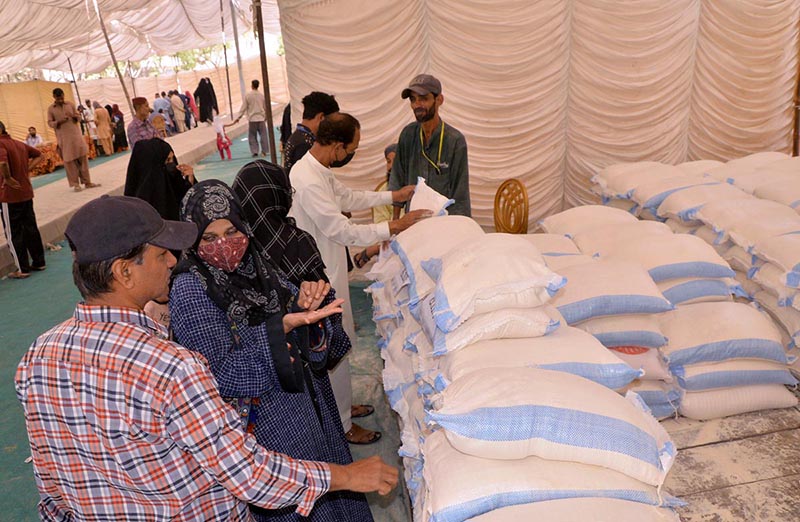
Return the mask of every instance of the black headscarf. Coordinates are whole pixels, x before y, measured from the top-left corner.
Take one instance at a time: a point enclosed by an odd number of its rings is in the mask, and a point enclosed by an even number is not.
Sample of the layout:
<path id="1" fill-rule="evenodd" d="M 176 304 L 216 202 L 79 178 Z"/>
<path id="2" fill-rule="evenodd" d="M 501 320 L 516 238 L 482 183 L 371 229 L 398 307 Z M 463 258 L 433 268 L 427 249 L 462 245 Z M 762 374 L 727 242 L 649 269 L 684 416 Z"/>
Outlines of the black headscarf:
<path id="1" fill-rule="evenodd" d="M 140 198 L 151 204 L 165 220 L 178 220 L 181 201 L 188 190 L 193 185 L 177 171 L 168 169 L 165 163 L 169 155 L 173 150 L 167 142 L 159 138 L 137 141 L 130 158 L 127 173 L 124 195 Z"/>
<path id="2" fill-rule="evenodd" d="M 200 280 L 208 296 L 226 315 L 232 326 L 237 324 L 252 327 L 262 324 L 266 325 L 270 351 L 281 387 L 288 392 L 302 392 L 304 388 L 304 378 L 300 347 L 288 343 L 283 328 L 283 316 L 292 310 L 294 298 L 291 291 L 284 286 L 274 269 L 262 259 L 256 250 L 249 227 L 242 217 L 239 204 L 229 187 L 219 180 L 206 180 L 195 185 L 186 193 L 181 206 L 180 219 L 195 223 L 198 228 L 197 240 L 173 271 L 173 277 L 183 273 L 192 273 Z M 197 247 L 208 224 L 220 219 L 227 219 L 251 240 L 247 251 L 234 272 L 225 272 L 205 262 L 197 253 Z"/>
<path id="3" fill-rule="evenodd" d="M 314 238 L 307 232 L 298 228 L 294 219 L 287 216 L 292 204 L 292 190 L 289 178 L 281 167 L 264 160 L 257 160 L 243 166 L 238 173 L 232 187 L 242 206 L 244 217 L 252 227 L 254 236 L 260 245 L 263 254 L 279 267 L 293 284 L 298 285 L 303 281 L 328 280 L 324 270 L 325 266 Z"/>

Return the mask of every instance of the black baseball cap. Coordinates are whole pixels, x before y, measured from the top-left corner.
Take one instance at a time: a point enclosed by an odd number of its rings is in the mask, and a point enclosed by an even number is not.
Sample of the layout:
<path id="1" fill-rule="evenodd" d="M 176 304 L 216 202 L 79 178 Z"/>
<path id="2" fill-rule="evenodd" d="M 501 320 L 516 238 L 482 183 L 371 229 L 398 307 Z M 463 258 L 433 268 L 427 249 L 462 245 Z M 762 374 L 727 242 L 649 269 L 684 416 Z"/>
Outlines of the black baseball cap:
<path id="1" fill-rule="evenodd" d="M 441 94 L 442 90 L 440 81 L 431 75 L 427 74 L 421 74 L 412 79 L 408 87 L 402 91 L 401 95 L 402 99 L 408 98 L 413 93 L 424 96 L 432 92 L 435 96 Z"/>
<path id="2" fill-rule="evenodd" d="M 171 250 L 183 250 L 193 245 L 197 237 L 197 228 L 194 223 L 168 220 L 164 220 L 152 206 L 142 199 L 125 196 L 112 196 L 104 195 L 87 203 L 76 212 L 68 223 L 65 234 L 71 243 L 76 261 L 81 265 L 116 258 L 143 244 L 150 244 Z"/>

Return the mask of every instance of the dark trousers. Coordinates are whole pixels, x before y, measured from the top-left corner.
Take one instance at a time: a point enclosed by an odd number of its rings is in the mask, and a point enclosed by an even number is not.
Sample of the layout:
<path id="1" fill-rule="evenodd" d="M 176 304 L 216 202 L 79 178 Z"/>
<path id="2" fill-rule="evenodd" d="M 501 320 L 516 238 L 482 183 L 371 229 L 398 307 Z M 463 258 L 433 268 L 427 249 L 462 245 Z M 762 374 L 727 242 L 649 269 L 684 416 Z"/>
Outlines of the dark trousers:
<path id="1" fill-rule="evenodd" d="M 249 122 L 248 137 L 248 141 L 251 154 L 255 155 L 259 153 L 259 140 L 261 147 L 261 151 L 265 156 L 269 151 L 267 129 L 264 121 L 259 122 Z"/>
<path id="2" fill-rule="evenodd" d="M 45 266 L 45 254 L 43 245 L 36 221 L 32 199 L 24 202 L 14 203 L 2 203 L 2 210 L 0 214 L 9 248 L 20 272 L 28 272 L 32 266 L 37 268 Z"/>

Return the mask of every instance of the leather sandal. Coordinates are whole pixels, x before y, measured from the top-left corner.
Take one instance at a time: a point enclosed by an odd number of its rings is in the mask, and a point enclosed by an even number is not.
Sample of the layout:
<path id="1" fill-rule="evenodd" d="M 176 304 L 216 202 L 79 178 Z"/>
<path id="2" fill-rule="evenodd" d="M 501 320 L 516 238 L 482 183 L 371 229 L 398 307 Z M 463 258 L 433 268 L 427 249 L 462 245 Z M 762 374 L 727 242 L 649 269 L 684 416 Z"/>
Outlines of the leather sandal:
<path id="1" fill-rule="evenodd" d="M 367 445 L 372 444 L 380 440 L 382 436 L 381 432 L 368 430 L 353 423 L 352 429 L 345 433 L 346 440 L 351 444 L 358 445 Z M 355 440 L 357 429 L 365 433 L 369 433 L 369 437 L 365 440 Z"/>

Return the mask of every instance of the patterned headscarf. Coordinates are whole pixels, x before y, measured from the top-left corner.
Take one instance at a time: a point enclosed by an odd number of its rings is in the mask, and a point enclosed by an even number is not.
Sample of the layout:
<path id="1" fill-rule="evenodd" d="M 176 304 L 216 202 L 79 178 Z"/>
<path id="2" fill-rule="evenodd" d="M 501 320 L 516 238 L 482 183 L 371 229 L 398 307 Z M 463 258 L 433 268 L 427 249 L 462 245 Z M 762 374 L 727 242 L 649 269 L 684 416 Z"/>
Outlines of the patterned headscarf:
<path id="1" fill-rule="evenodd" d="M 232 187 L 234 192 L 241 202 L 244 216 L 253 228 L 253 234 L 260 246 L 261 252 L 265 255 L 282 270 L 293 284 L 298 285 L 303 281 L 328 280 L 320 253 L 314 238 L 307 232 L 298 228 L 294 219 L 287 216 L 292 204 L 292 190 L 289 177 L 281 167 L 264 160 L 257 160 L 247 164 L 238 172 Z"/>
<path id="2" fill-rule="evenodd" d="M 190 273 L 199 279 L 208 296 L 226 315 L 232 326 L 241 325 L 254 327 L 262 323 L 266 324 L 270 350 L 281 386 L 287 392 L 303 392 L 303 374 L 301 354 L 298 346 L 288 345 L 283 328 L 283 315 L 291 311 L 294 295 L 282 282 L 272 267 L 261 258 L 254 245 L 250 228 L 242 218 L 239 204 L 229 187 L 219 180 L 206 180 L 195 185 L 187 192 L 182 202 L 180 214 L 181 220 L 195 223 L 199 229 L 197 239 L 173 272 L 173 277 L 183 273 Z M 226 272 L 209 264 L 198 256 L 197 247 L 204 232 L 210 223 L 220 219 L 227 219 L 240 231 L 252 239 L 247 252 L 233 272 Z"/>

